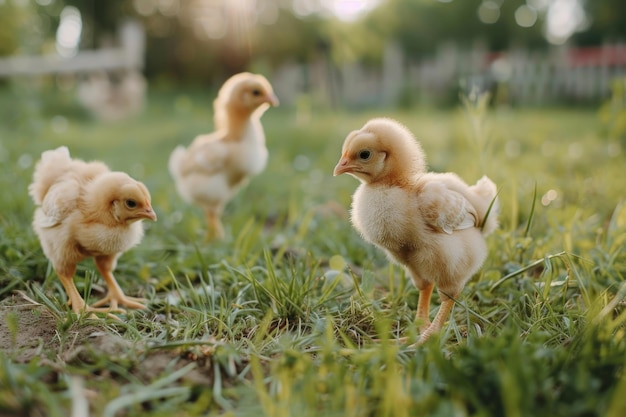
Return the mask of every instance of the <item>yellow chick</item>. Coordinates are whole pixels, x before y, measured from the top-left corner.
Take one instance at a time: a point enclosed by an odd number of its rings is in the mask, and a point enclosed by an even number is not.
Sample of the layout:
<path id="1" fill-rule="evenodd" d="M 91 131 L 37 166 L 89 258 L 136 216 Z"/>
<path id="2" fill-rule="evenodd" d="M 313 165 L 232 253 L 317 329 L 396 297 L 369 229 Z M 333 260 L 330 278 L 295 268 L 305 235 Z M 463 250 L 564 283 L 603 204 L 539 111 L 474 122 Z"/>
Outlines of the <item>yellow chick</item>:
<path id="1" fill-rule="evenodd" d="M 112 273 L 116 266 L 118 257 L 127 250 L 140 243 L 144 234 L 141 220 L 147 219 L 156 221 L 157 217 L 152 208 L 150 194 L 144 185 L 122 172 L 111 172 L 106 165 L 100 162 L 87 162 L 71 158 L 67 147 L 60 147 L 54 150 L 44 151 L 35 168 L 33 180 L 29 187 L 29 193 L 37 207 L 32 225 L 40 241 L 44 253 L 51 263 L 65 289 L 74 312 L 125 312 L 119 306 L 143 310 L 142 299 L 125 296 Z M 106 297 L 91 306 L 87 305 L 77 290 L 73 281 L 77 263 L 88 257 L 92 257 L 98 270 L 107 284 L 108 290 Z M 108 304 L 107 308 L 96 308 Z"/>
<path id="2" fill-rule="evenodd" d="M 172 153 L 169 160 L 169 169 L 181 197 L 188 202 L 203 207 L 207 221 L 209 238 L 224 238 L 224 232 L 221 217 L 226 204 L 251 177 L 260 174 L 266 167 L 268 156 L 264 132 L 260 119 L 269 106 L 277 106 L 279 102 L 266 78 L 260 75 L 248 73 L 239 73 L 227 80 L 221 88 L 214 102 L 214 121 L 216 132 L 198 136 L 187 149 L 179 145 Z"/>
<path id="3" fill-rule="evenodd" d="M 457 298 L 467 282 L 481 267 L 488 253 L 484 237 L 497 228 L 498 203 L 496 185 L 485 175 L 475 185 L 469 186 L 454 173 L 428 173 L 423 150 L 410 131 L 398 122 L 388 118 L 377 118 L 369 121 L 359 130 L 351 132 L 344 141 L 340 160 L 334 169 L 335 176 L 345 173 L 352 175 L 361 182 L 353 196 L 351 218 L 353 225 L 363 238 L 384 250 L 392 260 L 403 266 L 420 292 L 416 317 L 421 333 L 418 343 L 422 343 L 442 328 Z M 441 305 L 432 323 L 429 319 L 430 299 L 435 285 L 442 300 Z"/>

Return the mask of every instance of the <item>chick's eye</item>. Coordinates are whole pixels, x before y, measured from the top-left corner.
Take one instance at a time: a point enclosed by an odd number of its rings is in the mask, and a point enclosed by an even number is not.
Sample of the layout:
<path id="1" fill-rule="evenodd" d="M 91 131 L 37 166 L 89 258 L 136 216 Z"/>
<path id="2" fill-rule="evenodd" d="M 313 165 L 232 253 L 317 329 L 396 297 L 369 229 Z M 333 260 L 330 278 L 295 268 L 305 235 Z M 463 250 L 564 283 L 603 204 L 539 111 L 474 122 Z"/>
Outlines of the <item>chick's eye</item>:
<path id="1" fill-rule="evenodd" d="M 125 206 L 130 209 L 134 209 L 137 208 L 137 203 L 135 200 L 131 199 L 127 199 L 126 201 L 125 199 Z"/>
<path id="2" fill-rule="evenodd" d="M 255 96 L 259 96 L 261 95 L 261 91 L 258 89 L 254 89 L 253 91 L 252 89 L 252 94 Z"/>
<path id="3" fill-rule="evenodd" d="M 368 160 L 371 156 L 371 152 L 368 150 L 362 150 L 358 153 L 358 157 L 363 160 Z"/>

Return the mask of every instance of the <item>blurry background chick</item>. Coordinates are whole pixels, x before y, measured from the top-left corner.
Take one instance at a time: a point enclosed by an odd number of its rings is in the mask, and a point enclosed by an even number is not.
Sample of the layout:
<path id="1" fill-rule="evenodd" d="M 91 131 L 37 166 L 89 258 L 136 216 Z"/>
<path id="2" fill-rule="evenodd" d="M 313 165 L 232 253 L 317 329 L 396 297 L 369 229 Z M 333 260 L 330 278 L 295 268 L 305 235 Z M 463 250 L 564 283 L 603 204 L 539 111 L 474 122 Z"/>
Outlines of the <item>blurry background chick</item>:
<path id="1" fill-rule="evenodd" d="M 225 205 L 251 177 L 263 171 L 266 165 L 268 156 L 263 128 L 259 119 L 269 106 L 277 106 L 279 102 L 270 84 L 263 76 L 249 73 L 240 73 L 227 80 L 221 88 L 214 102 L 214 121 L 216 132 L 198 136 L 187 149 L 179 145 L 171 155 L 169 161 L 169 169 L 181 197 L 188 202 L 203 207 L 208 222 L 208 238 L 222 238 L 224 234 L 221 218 Z"/>
<path id="2" fill-rule="evenodd" d="M 498 203 L 496 185 L 484 175 L 475 185 L 469 186 L 454 173 L 428 173 L 423 149 L 408 129 L 392 119 L 371 119 L 361 130 L 351 132 L 345 140 L 340 160 L 333 171 L 335 176 L 346 172 L 360 180 L 361 184 L 353 195 L 351 219 L 354 226 L 366 240 L 384 249 L 391 259 L 404 266 L 420 292 L 416 317 L 421 333 L 419 343 L 423 343 L 434 333 L 441 329 L 454 304 L 453 299 L 459 296 L 465 284 L 481 267 L 488 253 L 484 237 L 497 228 Z M 429 317 L 430 297 L 436 285 L 442 301 L 440 308 L 431 324 Z"/>
<path id="3" fill-rule="evenodd" d="M 73 311 L 79 313 L 83 311 L 125 311 L 118 306 L 139 309 L 145 308 L 140 299 L 126 296 L 113 276 L 118 257 L 125 251 L 138 244 L 142 239 L 144 232 L 140 221 L 146 219 L 156 221 L 156 215 L 152 208 L 150 194 L 144 185 L 122 172 L 112 172 L 101 162 L 85 162 L 71 158 L 67 147 L 62 147 L 43 153 L 35 168 L 33 181 L 29 188 L 29 192 L 37 207 L 32 225 L 40 241 L 42 248 L 66 290 Z M 73 281 L 77 263 L 88 257 L 93 257 L 96 267 L 106 282 L 108 289 L 107 296 L 91 306 L 87 305 L 77 290 Z M 108 308 L 96 308 L 108 304 Z"/>

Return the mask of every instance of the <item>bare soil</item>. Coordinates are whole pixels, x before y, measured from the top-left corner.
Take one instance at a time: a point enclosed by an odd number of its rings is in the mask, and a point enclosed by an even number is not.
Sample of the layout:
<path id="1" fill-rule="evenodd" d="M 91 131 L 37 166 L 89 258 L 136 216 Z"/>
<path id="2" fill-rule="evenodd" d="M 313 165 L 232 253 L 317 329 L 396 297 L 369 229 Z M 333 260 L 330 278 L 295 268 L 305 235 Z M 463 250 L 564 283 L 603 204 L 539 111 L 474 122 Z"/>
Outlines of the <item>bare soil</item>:
<path id="1" fill-rule="evenodd" d="M 104 355 L 108 360 L 124 365 L 128 371 L 147 383 L 163 375 L 181 368 L 192 362 L 197 362 L 198 366 L 182 378 L 195 384 L 210 384 L 212 379 L 211 365 L 206 357 L 201 360 L 187 351 L 176 349 L 147 349 L 144 342 L 132 342 L 111 330 L 104 322 L 100 323 L 96 320 L 89 320 L 88 324 L 79 321 L 69 325 L 69 329 L 62 329 L 66 325 L 48 311 L 44 306 L 33 304 L 17 295 L 0 301 L 0 349 L 15 363 L 26 363 L 38 358 L 60 372 L 66 371 L 68 365 L 81 367 L 81 363 L 94 363 Z M 104 368 L 100 373 L 100 377 L 108 372 Z"/>

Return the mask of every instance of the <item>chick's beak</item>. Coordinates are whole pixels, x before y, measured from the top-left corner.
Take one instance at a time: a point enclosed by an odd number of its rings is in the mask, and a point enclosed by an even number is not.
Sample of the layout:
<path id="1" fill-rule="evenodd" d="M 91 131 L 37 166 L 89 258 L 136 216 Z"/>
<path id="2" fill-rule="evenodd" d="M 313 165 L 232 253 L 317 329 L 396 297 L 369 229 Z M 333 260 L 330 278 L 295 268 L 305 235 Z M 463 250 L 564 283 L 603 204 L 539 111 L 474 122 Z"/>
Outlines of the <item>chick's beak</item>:
<path id="1" fill-rule="evenodd" d="M 157 216 L 151 206 L 147 206 L 146 209 L 138 213 L 141 218 L 149 219 L 153 221 L 157 221 Z"/>
<path id="2" fill-rule="evenodd" d="M 266 102 L 272 106 L 276 107 L 279 106 L 279 100 L 277 96 L 275 94 L 271 93 L 269 94 L 268 94 Z"/>
<path id="3" fill-rule="evenodd" d="M 334 177 L 344 173 L 350 172 L 352 171 L 354 167 L 353 166 L 349 164 L 349 159 L 345 157 L 342 157 L 335 167 L 333 173 Z"/>

